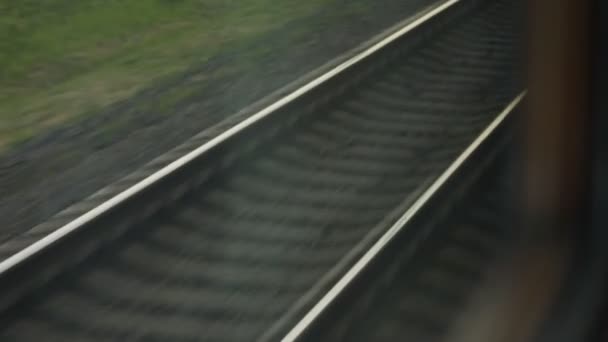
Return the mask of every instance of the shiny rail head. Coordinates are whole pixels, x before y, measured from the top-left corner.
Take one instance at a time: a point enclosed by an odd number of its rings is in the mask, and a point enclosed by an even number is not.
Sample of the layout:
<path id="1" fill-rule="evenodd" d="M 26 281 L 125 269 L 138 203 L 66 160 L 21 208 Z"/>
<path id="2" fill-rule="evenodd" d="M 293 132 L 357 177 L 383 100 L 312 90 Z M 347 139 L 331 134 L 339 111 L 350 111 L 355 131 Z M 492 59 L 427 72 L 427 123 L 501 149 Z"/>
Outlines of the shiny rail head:
<path id="1" fill-rule="evenodd" d="M 289 104 L 367 59 L 439 14 L 451 8 L 463 0 L 449 0 L 440 2 L 432 8 L 423 10 L 423 14 L 403 26 L 385 38 L 353 56 L 322 75 L 318 77 L 232 127 L 216 137 L 167 165 L 146 178 L 61 227 L 18 252 L 9 257 L 0 263 L 0 276 L 57 242 L 76 231 L 86 226 L 101 216 L 111 211 L 151 186 L 172 175 L 178 170 L 186 167 L 194 161 L 220 144 L 235 136 L 257 122 Z"/>
<path id="2" fill-rule="evenodd" d="M 407 225 L 448 181 L 483 144 L 518 106 L 526 96 L 527 91 L 523 91 L 511 101 L 479 135 L 449 166 L 414 202 L 397 220 L 367 251 L 330 289 L 280 341 L 287 342 L 296 342 L 310 328 L 321 315 L 338 297 L 365 269 L 368 265 Z"/>

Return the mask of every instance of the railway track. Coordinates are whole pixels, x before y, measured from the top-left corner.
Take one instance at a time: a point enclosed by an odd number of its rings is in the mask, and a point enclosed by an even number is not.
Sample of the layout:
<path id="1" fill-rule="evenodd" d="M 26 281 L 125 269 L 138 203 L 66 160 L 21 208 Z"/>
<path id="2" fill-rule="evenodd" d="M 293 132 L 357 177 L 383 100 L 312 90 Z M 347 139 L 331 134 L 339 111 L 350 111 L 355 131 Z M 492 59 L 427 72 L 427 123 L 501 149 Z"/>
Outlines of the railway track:
<path id="1" fill-rule="evenodd" d="M 469 183 L 453 193 L 446 193 L 426 216 L 414 224 L 416 232 L 402 237 L 382 252 L 381 261 L 366 270 L 356 285 L 340 294 L 339 304 L 328 310 L 323 318 L 308 326 L 306 332 L 298 335 L 299 341 L 385 341 L 406 340 L 426 342 L 435 341 L 450 341 L 457 333 L 460 315 L 466 312 L 468 303 L 483 287 L 487 274 L 505 258 L 514 245 L 519 232 L 513 209 L 508 199 L 513 197 L 514 182 L 513 161 L 507 158 L 504 144 L 499 148 L 495 148 L 492 154 L 499 154 L 477 160 L 475 165 L 484 170 L 468 179 Z"/>
<path id="2" fill-rule="evenodd" d="M 37 235 L 21 249 L 10 249 L 0 267 L 0 285 L 7 289 L 1 299 L 0 338 L 4 341 L 210 341 L 277 340 L 282 338 L 335 282 L 377 241 L 403 212 L 419 201 L 472 145 L 482 132 L 489 134 L 516 105 L 521 99 L 517 76 L 518 14 L 512 2 L 504 0 L 489 1 L 447 1 L 427 10 L 384 39 L 319 78 L 241 123 L 228 129 L 221 139 L 206 142 L 214 146 L 193 149 L 183 158 L 147 178 L 53 232 Z"/>

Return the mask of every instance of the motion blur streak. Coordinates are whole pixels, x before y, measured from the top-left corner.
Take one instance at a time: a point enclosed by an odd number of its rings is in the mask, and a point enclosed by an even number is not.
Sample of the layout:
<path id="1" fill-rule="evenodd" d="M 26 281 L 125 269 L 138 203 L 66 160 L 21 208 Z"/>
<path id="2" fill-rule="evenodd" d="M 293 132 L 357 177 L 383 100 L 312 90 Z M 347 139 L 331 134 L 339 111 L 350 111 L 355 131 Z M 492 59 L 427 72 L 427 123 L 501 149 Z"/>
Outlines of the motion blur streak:
<path id="1" fill-rule="evenodd" d="M 523 231 L 518 249 L 500 270 L 496 271 L 492 284 L 477 301 L 476 315 L 463 325 L 468 329 L 452 341 L 480 342 L 536 341 L 548 316 L 552 315 L 556 299 L 573 260 L 574 252 L 585 231 L 589 193 L 589 97 L 589 2 L 576 0 L 533 0 L 528 4 L 528 83 L 529 95 L 522 125 L 521 146 L 515 155 L 523 155 L 522 180 L 520 197 Z"/>

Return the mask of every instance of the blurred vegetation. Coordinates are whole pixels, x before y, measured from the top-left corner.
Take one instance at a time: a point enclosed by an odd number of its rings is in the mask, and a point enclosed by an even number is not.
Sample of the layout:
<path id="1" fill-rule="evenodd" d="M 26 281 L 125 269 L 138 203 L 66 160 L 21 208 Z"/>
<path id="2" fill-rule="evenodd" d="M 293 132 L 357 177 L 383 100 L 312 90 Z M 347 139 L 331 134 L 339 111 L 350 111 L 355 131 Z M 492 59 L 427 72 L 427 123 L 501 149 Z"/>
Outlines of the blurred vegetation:
<path id="1" fill-rule="evenodd" d="M 0 0 L 0 149 L 31 136 L 43 129 L 90 112 L 131 95 L 158 79 L 183 70 L 190 65 L 203 62 L 229 44 L 248 41 L 291 20 L 308 15 L 331 0 L 49 0 Z"/>

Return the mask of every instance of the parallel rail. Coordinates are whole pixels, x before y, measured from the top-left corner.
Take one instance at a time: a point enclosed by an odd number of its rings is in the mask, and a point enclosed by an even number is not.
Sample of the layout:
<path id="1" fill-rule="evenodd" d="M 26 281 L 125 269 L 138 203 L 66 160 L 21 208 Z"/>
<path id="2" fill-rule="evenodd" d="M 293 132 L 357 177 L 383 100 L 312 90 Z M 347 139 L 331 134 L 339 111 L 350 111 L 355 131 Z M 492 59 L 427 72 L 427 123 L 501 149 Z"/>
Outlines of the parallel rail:
<path id="1" fill-rule="evenodd" d="M 296 340 L 360 273 L 459 170 L 501 124 L 523 98 L 515 79 L 517 38 L 510 33 L 514 25 L 509 1 L 449 1 L 430 7 L 389 34 L 313 80 L 210 139 L 195 139 L 180 149 L 182 156 L 153 172 L 127 179 L 132 185 L 50 232 L 31 234 L 30 240 L 0 263 L 0 286 L 7 290 L 0 296 L 0 306 L 5 312 L 0 322 L 0 336 L 10 341 L 44 338 L 48 341 L 148 339 L 182 341 L 199 340 Z"/>
<path id="2" fill-rule="evenodd" d="M 508 116 L 514 112 L 527 93 L 523 92 L 517 96 L 465 150 L 416 200 L 413 204 L 409 205 L 405 211 L 396 221 L 345 273 L 323 296 L 289 332 L 284 337 L 282 341 L 297 341 L 304 335 L 305 331 L 311 328 L 328 307 L 335 303 L 339 296 L 344 296 L 348 287 L 353 285 L 359 276 L 379 254 L 384 252 L 393 241 L 419 213 L 426 206 L 434 200 L 437 194 L 447 182 L 460 171 L 464 166 L 480 148 L 483 144 L 487 144 L 489 139 L 504 123 Z"/>
<path id="3" fill-rule="evenodd" d="M 193 161 L 212 150 L 217 146 L 232 138 L 266 117 L 274 113 L 321 86 L 345 71 L 378 52 L 435 16 L 455 5 L 461 0 L 449 0 L 424 14 L 396 32 L 362 52 L 356 55 L 298 89 L 244 120 L 200 146 L 191 151 L 140 181 L 71 221 L 0 262 L 0 275 L 7 271 L 77 230 L 82 229 L 98 218 L 114 209 L 164 179 L 173 175 L 179 170 L 185 167 L 189 167 Z"/>
<path id="4" fill-rule="evenodd" d="M 423 342 L 438 341 L 466 341 L 468 336 L 477 336 L 477 331 L 462 331 L 463 326 L 485 286 L 490 283 L 489 275 L 495 275 L 497 266 L 509 258 L 520 232 L 512 202 L 515 182 L 513 162 L 509 157 L 509 149 L 513 140 L 506 128 L 493 133 L 492 146 L 485 146 L 483 153 L 478 153 L 460 173 L 460 178 L 440 194 L 410 222 L 408 232 L 396 237 L 346 286 L 336 294 L 326 309 L 299 331 L 297 341 L 383 341 L 410 340 Z M 293 332 L 283 341 L 295 340 Z"/>

